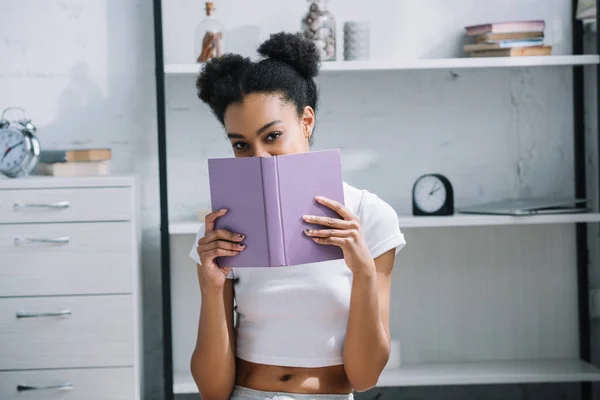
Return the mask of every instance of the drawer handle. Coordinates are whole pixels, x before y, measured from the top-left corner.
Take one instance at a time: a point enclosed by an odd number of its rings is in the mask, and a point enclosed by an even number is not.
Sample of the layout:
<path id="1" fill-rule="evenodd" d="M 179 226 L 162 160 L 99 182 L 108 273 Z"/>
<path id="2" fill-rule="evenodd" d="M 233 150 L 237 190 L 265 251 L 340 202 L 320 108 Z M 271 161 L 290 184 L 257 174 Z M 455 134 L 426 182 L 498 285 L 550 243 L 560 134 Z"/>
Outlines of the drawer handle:
<path id="1" fill-rule="evenodd" d="M 14 210 L 16 211 L 27 208 L 38 208 L 61 209 L 67 209 L 70 205 L 70 201 L 59 201 L 61 202 L 49 203 L 45 204 L 41 203 L 38 204 L 34 203 L 15 203 L 13 206 Z"/>
<path id="2" fill-rule="evenodd" d="M 70 242 L 70 238 L 67 236 L 63 237 L 55 238 L 36 238 L 14 237 L 14 244 L 17 246 L 29 243 L 36 243 L 59 244 L 67 244 Z"/>
<path id="3" fill-rule="evenodd" d="M 21 392 L 24 391 L 47 390 L 72 390 L 74 387 L 72 383 L 66 383 L 54 385 L 39 386 L 27 385 L 20 385 L 22 384 L 17 385 L 17 391 Z"/>
<path id="4" fill-rule="evenodd" d="M 72 310 L 67 309 L 55 312 L 45 312 L 39 313 L 20 311 L 17 312 L 16 315 L 17 318 L 32 318 L 53 317 L 68 316 L 72 314 Z"/>

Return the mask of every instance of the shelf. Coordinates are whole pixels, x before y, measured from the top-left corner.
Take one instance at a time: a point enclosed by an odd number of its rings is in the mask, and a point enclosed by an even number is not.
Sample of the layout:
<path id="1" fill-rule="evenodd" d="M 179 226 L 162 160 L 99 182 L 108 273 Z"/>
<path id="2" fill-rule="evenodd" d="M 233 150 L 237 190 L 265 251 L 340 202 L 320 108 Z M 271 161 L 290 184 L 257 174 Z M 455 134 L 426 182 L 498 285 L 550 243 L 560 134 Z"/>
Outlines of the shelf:
<path id="1" fill-rule="evenodd" d="M 600 370 L 594 366 L 579 360 L 552 360 L 518 361 L 501 361 L 456 363 L 437 363 L 407 365 L 396 370 L 384 370 L 376 386 L 383 387 L 454 385 L 496 384 L 567 382 L 600 381 Z M 198 393 L 197 388 L 190 374 L 186 372 L 175 372 L 173 389 L 175 394 Z"/>
<path id="2" fill-rule="evenodd" d="M 572 214 L 561 214 L 545 215 L 523 216 L 474 215 L 464 214 L 456 214 L 452 216 L 438 217 L 424 217 L 402 216 L 398 219 L 401 228 L 441 227 L 482 226 L 513 225 L 563 224 L 568 223 L 585 223 L 600 222 L 600 213 L 574 213 Z"/>
<path id="3" fill-rule="evenodd" d="M 382 387 L 389 386 L 422 386 L 445 385 L 496 384 L 525 383 L 600 381 L 600 369 L 580 360 L 552 360 L 518 361 L 507 360 L 503 361 L 456 363 L 422 364 L 408 365 L 397 370 L 384 371 L 379 380 L 377 386 Z"/>
<path id="4" fill-rule="evenodd" d="M 600 222 L 600 213 L 576 213 L 574 214 L 564 214 L 525 216 L 516 217 L 510 216 L 480 215 L 469 215 L 457 214 L 452 216 L 438 217 L 425 217 L 403 216 L 399 217 L 399 224 L 401 228 L 451 227 L 484 226 L 511 225 L 561 224 L 570 223 L 589 223 Z M 169 233 L 173 235 L 196 234 L 202 226 L 202 222 L 196 221 L 187 222 L 174 222 L 169 225 Z"/>
<path id="5" fill-rule="evenodd" d="M 395 61 L 354 61 L 322 62 L 321 72 L 360 71 L 399 70 L 457 69 L 486 68 L 526 67 L 549 66 L 561 66 L 592 65 L 600 63 L 600 55 L 572 55 L 559 56 L 517 57 L 466 58 L 422 59 Z M 197 74 L 202 64 L 166 64 L 164 70 L 166 74 Z"/>
<path id="6" fill-rule="evenodd" d="M 173 394 L 185 394 L 198 393 L 198 390 L 194 381 L 190 373 L 188 372 L 175 371 L 173 375 Z"/>

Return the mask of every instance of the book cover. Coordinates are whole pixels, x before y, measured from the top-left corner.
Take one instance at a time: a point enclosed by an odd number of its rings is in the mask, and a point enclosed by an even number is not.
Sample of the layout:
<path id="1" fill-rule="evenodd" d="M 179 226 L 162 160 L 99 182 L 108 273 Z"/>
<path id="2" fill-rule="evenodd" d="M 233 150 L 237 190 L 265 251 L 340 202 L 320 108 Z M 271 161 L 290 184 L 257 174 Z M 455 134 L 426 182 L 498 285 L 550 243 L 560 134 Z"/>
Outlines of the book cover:
<path id="1" fill-rule="evenodd" d="M 111 160 L 106 160 L 104 161 L 90 161 L 68 162 L 58 162 L 52 163 L 38 162 L 38 163 L 32 172 L 33 175 L 58 176 L 105 176 L 111 174 Z"/>
<path id="2" fill-rule="evenodd" d="M 580 20 L 593 19 L 596 17 L 597 10 L 596 9 L 596 4 L 595 0 L 579 0 L 578 2 L 576 18 Z"/>
<path id="3" fill-rule="evenodd" d="M 316 244 L 303 233 L 304 229 L 320 227 L 306 223 L 301 217 L 306 214 L 340 218 L 336 212 L 316 202 L 315 196 L 324 196 L 344 204 L 343 184 L 339 149 L 328 150 L 269 157 L 223 158 L 208 160 L 211 202 L 211 210 L 225 208 L 229 211 L 217 220 L 215 227 L 246 235 L 244 241 L 246 248 L 237 256 L 221 257 L 216 261 L 222 267 L 270 267 L 289 266 L 344 258 L 339 247 Z"/>
<path id="4" fill-rule="evenodd" d="M 475 37 L 475 43 L 495 43 L 501 41 L 517 40 L 536 39 L 543 40 L 545 36 L 543 32 L 519 32 L 515 33 L 492 33 L 479 35 Z"/>
<path id="5" fill-rule="evenodd" d="M 534 56 L 547 56 L 551 55 L 552 51 L 552 46 L 535 46 L 533 47 L 515 48 L 480 51 L 471 53 L 472 57 L 511 57 Z"/>
<path id="6" fill-rule="evenodd" d="M 527 40 L 520 40 L 498 41 L 494 43 L 484 43 L 468 44 L 464 45 L 464 52 L 471 52 L 502 49 L 513 48 L 535 47 L 544 45 L 544 39 L 529 39 Z"/>
<path id="7" fill-rule="evenodd" d="M 100 149 L 66 149 L 46 150 L 42 150 L 40 154 L 39 162 L 51 164 L 51 163 L 72 162 L 101 161 L 112 160 L 112 154 L 111 149 L 98 148 Z"/>
<path id="8" fill-rule="evenodd" d="M 508 33 L 531 32 L 542 32 L 545 28 L 545 21 L 541 20 L 535 20 L 531 21 L 518 21 L 502 22 L 470 26 L 465 27 L 467 36 L 474 36 L 491 33 Z"/>

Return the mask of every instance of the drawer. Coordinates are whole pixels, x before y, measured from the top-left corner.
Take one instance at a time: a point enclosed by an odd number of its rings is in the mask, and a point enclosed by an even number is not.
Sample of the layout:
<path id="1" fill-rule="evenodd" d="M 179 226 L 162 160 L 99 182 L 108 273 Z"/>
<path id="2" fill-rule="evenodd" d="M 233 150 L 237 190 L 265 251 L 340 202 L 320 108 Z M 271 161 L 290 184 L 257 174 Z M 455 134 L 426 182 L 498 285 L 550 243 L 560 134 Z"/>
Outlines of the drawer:
<path id="1" fill-rule="evenodd" d="M 136 386 L 135 372 L 133 368 L 109 368 L 93 369 L 77 370 L 52 370 L 30 371 L 0 372 L 0 399 L 5 400 L 95 400 L 130 400 L 135 399 L 139 390 Z M 30 390 L 22 390 L 29 386 Z"/>
<path id="2" fill-rule="evenodd" d="M 131 188 L 69 188 L 59 189 L 54 188 L 50 189 L 24 189 L 0 190 L 0 223 L 64 222 L 83 221 L 112 221 L 131 220 L 133 213 L 133 196 Z"/>
<path id="3" fill-rule="evenodd" d="M 132 222 L 92 222 L 88 223 L 42 224 L 0 224 L 0 297 L 17 296 L 91 294 L 128 293 L 133 292 L 133 279 L 138 270 L 134 267 L 136 246 L 134 239 Z"/>
<path id="4" fill-rule="evenodd" d="M 135 349 L 134 332 L 134 299 L 132 295 L 114 295 L 109 296 L 37 297 L 0 299 L 0 370 L 121 366 L 134 366 Z"/>

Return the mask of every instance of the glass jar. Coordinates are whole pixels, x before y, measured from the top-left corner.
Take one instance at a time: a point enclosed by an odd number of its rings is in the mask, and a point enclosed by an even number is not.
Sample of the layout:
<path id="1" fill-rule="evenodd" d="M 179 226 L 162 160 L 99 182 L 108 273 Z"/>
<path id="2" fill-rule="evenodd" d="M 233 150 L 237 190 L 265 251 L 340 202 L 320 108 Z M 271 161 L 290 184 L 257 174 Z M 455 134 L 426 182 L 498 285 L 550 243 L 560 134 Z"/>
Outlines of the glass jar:
<path id="1" fill-rule="evenodd" d="M 213 16 L 215 8 L 213 2 L 206 2 L 206 14 L 205 19 L 200 22 L 196 28 L 194 42 L 195 56 L 194 54 L 195 62 L 200 63 L 205 62 L 213 58 L 219 57 L 223 54 L 225 46 L 225 29 L 223 24 Z"/>
<path id="2" fill-rule="evenodd" d="M 328 0 L 308 0 L 310 4 L 308 12 L 302 20 L 302 32 L 305 38 L 314 42 L 318 50 L 322 61 L 336 61 L 336 27 L 335 18 L 333 14 L 327 10 L 327 4 Z"/>

